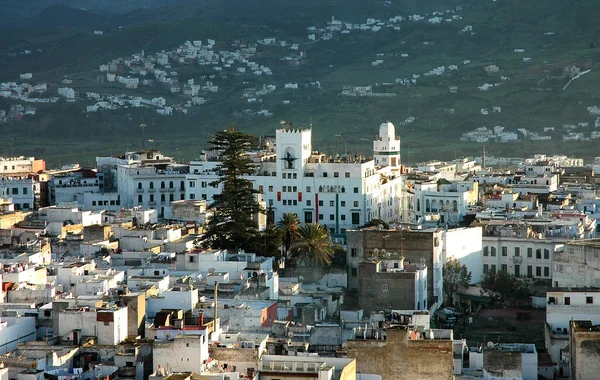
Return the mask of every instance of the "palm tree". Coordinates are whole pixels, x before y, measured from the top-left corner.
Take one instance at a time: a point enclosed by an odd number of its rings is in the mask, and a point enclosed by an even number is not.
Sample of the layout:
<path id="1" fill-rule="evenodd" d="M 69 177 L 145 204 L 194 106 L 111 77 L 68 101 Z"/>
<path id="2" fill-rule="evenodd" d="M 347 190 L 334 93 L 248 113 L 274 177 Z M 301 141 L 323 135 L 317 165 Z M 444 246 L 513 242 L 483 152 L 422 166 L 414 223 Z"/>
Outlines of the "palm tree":
<path id="1" fill-rule="evenodd" d="M 292 213 L 284 213 L 281 218 L 277 225 L 277 229 L 281 231 L 282 235 L 282 241 L 285 253 L 284 257 L 287 258 L 290 250 L 293 244 L 299 237 L 299 220 L 296 214 Z"/>
<path id="2" fill-rule="evenodd" d="M 310 223 L 300 227 L 299 231 L 300 237 L 294 245 L 292 249 L 292 257 L 300 263 L 307 264 L 313 264 L 330 265 L 334 252 L 327 228 L 316 223 Z"/>

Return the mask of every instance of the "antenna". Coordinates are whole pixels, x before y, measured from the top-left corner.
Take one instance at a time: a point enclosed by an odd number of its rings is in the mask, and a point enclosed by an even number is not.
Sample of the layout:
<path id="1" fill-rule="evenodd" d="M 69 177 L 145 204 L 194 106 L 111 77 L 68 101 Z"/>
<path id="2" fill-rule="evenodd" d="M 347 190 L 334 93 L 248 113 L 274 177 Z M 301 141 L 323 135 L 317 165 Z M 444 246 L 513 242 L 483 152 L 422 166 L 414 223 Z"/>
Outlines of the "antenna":
<path id="1" fill-rule="evenodd" d="M 142 146 L 142 150 L 145 150 L 145 133 L 144 133 L 146 125 L 142 123 L 139 127 L 141 128 Z"/>

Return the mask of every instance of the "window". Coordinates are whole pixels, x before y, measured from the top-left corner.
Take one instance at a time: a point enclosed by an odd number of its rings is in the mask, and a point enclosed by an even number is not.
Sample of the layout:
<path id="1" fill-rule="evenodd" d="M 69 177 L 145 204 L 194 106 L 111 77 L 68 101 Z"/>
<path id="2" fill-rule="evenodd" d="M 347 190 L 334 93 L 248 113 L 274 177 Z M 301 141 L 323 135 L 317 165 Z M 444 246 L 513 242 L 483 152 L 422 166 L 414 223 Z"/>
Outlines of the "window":
<path id="1" fill-rule="evenodd" d="M 169 187 L 170 189 L 174 188 L 174 184 L 173 181 L 170 181 L 169 183 Z"/>
<path id="2" fill-rule="evenodd" d="M 516 264 L 514 267 L 514 276 L 516 277 L 520 277 L 520 265 Z"/>
<path id="3" fill-rule="evenodd" d="M 138 203 L 143 203 L 143 197 L 140 193 L 140 195 L 138 195 Z"/>
<path id="4" fill-rule="evenodd" d="M 505 257 L 507 256 L 507 247 L 503 246 L 504 247 L 501 247 L 502 252 L 502 256 Z"/>
<path id="5" fill-rule="evenodd" d="M 351 268 L 351 275 L 352 277 L 356 277 L 357 275 L 357 268 Z"/>
<path id="6" fill-rule="evenodd" d="M 311 200 L 306 200 L 306 204 L 307 206 L 311 206 L 312 203 Z"/>
<path id="7" fill-rule="evenodd" d="M 138 182 L 137 187 L 138 189 L 142 189 L 142 183 L 140 182 Z"/>
<path id="8" fill-rule="evenodd" d="M 546 260 L 550 258 L 549 251 L 548 249 L 544 249 L 544 259 L 546 259 Z"/>
<path id="9" fill-rule="evenodd" d="M 502 264 L 501 267 L 501 271 L 506 273 L 507 271 L 507 264 Z"/>
<path id="10" fill-rule="evenodd" d="M 195 257 L 192 255 L 190 255 L 189 258 L 189 262 L 192 263 L 194 262 Z"/>
<path id="11" fill-rule="evenodd" d="M 319 220 L 323 220 L 323 214 L 319 214 Z"/>
<path id="12" fill-rule="evenodd" d="M 174 201 L 174 194 L 169 194 L 169 201 L 172 202 Z"/>
<path id="13" fill-rule="evenodd" d="M 416 208 L 417 207 L 416 211 L 419 212 L 420 212 L 420 201 L 421 200 L 417 199 L 417 204 Z"/>
<path id="14" fill-rule="evenodd" d="M 306 192 L 309 193 L 311 192 L 311 186 L 306 186 Z"/>
<path id="15" fill-rule="evenodd" d="M 323 172 L 323 177 L 328 177 L 328 173 L 327 172 Z"/>
<path id="16" fill-rule="evenodd" d="M 586 296 L 586 304 L 593 304 L 593 296 Z"/>
<path id="17" fill-rule="evenodd" d="M 514 250 L 514 256 L 519 257 L 520 255 L 520 247 L 515 247 Z"/>
<path id="18" fill-rule="evenodd" d="M 166 201 L 166 197 L 165 194 L 161 194 L 161 202 L 165 202 Z"/>
<path id="19" fill-rule="evenodd" d="M 533 250 L 532 248 L 527 248 L 527 256 L 528 258 L 532 258 L 532 254 Z"/>
<path id="20" fill-rule="evenodd" d="M 334 178 L 339 178 L 339 172 L 334 172 Z"/>
<path id="21" fill-rule="evenodd" d="M 541 277 L 541 267 L 537 266 L 536 269 L 536 277 Z"/>
<path id="22" fill-rule="evenodd" d="M 25 187 L 24 186 L 22 194 L 25 195 L 29 194 L 28 193 L 28 189 Z"/>
<path id="23" fill-rule="evenodd" d="M 544 267 L 544 277 L 550 277 L 550 267 Z"/>
<path id="24" fill-rule="evenodd" d="M 190 200 L 194 200 L 195 198 L 195 194 L 191 193 L 190 196 Z"/>
<path id="25" fill-rule="evenodd" d="M 92 206 L 96 206 L 96 201 L 92 201 Z"/>
<path id="26" fill-rule="evenodd" d="M 496 249 L 495 247 L 491 247 L 490 250 L 490 254 L 492 257 L 496 257 Z"/>
<path id="27" fill-rule="evenodd" d="M 274 188 L 273 186 L 269 186 L 268 189 L 269 192 L 273 192 Z"/>
<path id="28" fill-rule="evenodd" d="M 496 273 L 496 265 L 492 264 L 491 267 L 491 273 Z"/>
<path id="29" fill-rule="evenodd" d="M 335 219 L 335 218 L 334 214 L 330 214 L 330 219 L 329 217 L 330 221 L 334 221 Z"/>
<path id="30" fill-rule="evenodd" d="M 319 200 L 318 204 L 320 205 L 318 206 L 323 206 L 323 200 Z"/>
<path id="31" fill-rule="evenodd" d="M 427 199 L 425 205 L 425 212 L 431 212 L 431 207 L 429 199 Z"/>
<path id="32" fill-rule="evenodd" d="M 150 194 L 149 196 L 149 200 L 150 202 L 154 202 L 154 194 Z"/>
<path id="33" fill-rule="evenodd" d="M 202 183 L 201 181 L 201 186 L 202 188 L 206 188 L 207 186 L 207 182 L 203 181 Z M 160 185 L 164 187 L 164 182 Z"/>
<path id="34" fill-rule="evenodd" d="M 565 297 L 564 300 L 564 304 L 566 305 L 570 305 L 570 297 Z"/>
<path id="35" fill-rule="evenodd" d="M 541 249 L 537 249 L 536 252 L 536 259 L 541 259 L 542 257 L 542 252 L 541 254 L 542 250 Z"/>
<path id="36" fill-rule="evenodd" d="M 345 201 L 341 201 L 341 207 L 345 207 L 346 206 L 346 202 Z"/>
<path id="37" fill-rule="evenodd" d="M 345 178 L 350 178 L 350 172 L 345 172 Z"/>
<path id="38" fill-rule="evenodd" d="M 160 188 L 163 189 L 165 188 L 165 183 L 166 182 L 162 181 L 161 182 Z M 206 187 L 206 182 L 203 182 L 203 186 L 201 187 Z"/>
<path id="39" fill-rule="evenodd" d="M 359 191 L 358 192 L 358 187 L 354 187 L 353 191 L 355 192 L 353 193 L 358 193 Z"/>
<path id="40" fill-rule="evenodd" d="M 346 215 L 344 214 L 341 215 L 341 220 L 344 221 L 346 220 Z"/>
<path id="41" fill-rule="evenodd" d="M 352 213 L 352 223 L 353 225 L 357 225 L 360 224 L 360 214 L 356 212 L 357 213 Z"/>
<path id="42" fill-rule="evenodd" d="M 151 182 L 149 184 L 149 189 L 154 189 L 154 184 L 155 183 Z"/>
<path id="43" fill-rule="evenodd" d="M 354 201 L 353 203 L 353 207 L 359 207 L 359 202 L 358 201 Z"/>
<path id="44" fill-rule="evenodd" d="M 483 256 L 489 256 L 489 247 L 485 246 L 483 249 Z"/>
<path id="45" fill-rule="evenodd" d="M 312 223 L 313 218 L 312 217 L 312 212 L 309 211 L 305 211 L 304 214 L 304 219 L 305 223 Z"/>
<path id="46" fill-rule="evenodd" d="M 283 201 L 283 205 L 287 205 L 287 200 L 284 199 Z"/>
<path id="47" fill-rule="evenodd" d="M 12 194 L 14 195 L 18 195 L 18 188 L 13 188 L 12 190 Z"/>
<path id="48" fill-rule="evenodd" d="M 532 266 L 530 265 L 528 265 L 527 268 L 527 276 L 528 278 L 532 278 L 533 276 Z"/>
<path id="49" fill-rule="evenodd" d="M 334 207 L 335 203 L 332 199 L 330 202 L 330 207 Z"/>
<path id="50" fill-rule="evenodd" d="M 191 188 L 195 188 L 195 186 L 196 182 L 194 181 L 189 181 L 189 187 Z"/>
<path id="51" fill-rule="evenodd" d="M 293 173 L 293 179 L 297 179 L 297 173 Z"/>
<path id="52" fill-rule="evenodd" d="M 384 292 L 388 292 L 389 288 L 388 289 L 388 284 L 382 284 L 382 291 Z"/>
<path id="53" fill-rule="evenodd" d="M 352 248 L 351 251 L 351 257 L 357 257 L 357 250 L 356 248 Z"/>

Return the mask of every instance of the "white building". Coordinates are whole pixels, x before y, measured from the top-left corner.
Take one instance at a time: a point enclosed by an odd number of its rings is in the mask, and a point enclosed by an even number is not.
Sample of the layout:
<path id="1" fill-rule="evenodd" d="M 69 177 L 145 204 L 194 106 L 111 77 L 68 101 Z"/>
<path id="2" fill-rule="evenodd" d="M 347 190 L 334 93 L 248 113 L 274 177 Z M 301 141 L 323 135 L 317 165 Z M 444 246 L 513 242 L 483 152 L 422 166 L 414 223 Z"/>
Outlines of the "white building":
<path id="1" fill-rule="evenodd" d="M 387 122 L 380 125 L 379 134 L 374 141 L 374 160 L 364 160 L 350 156 L 328 157 L 324 154 L 312 150 L 312 130 L 307 130 L 285 128 L 276 130 L 275 146 L 267 150 L 250 153 L 253 160 L 257 165 L 257 174 L 250 177 L 256 189 L 262 192 L 268 208 L 273 212 L 274 221 L 280 219 L 283 213 L 296 213 L 301 221 L 306 223 L 317 222 L 327 226 L 333 234 L 345 234 L 347 229 L 355 228 L 377 218 L 392 222 L 399 220 L 400 210 L 401 179 L 400 174 L 400 140 L 395 134 L 395 128 L 392 123 Z M 210 199 L 221 190 L 210 184 L 217 179 L 214 170 L 218 163 L 218 156 L 210 157 L 205 154 L 204 160 L 190 162 L 190 173 L 186 178 L 188 185 L 185 198 L 194 199 Z"/>
<path id="2" fill-rule="evenodd" d="M 35 196 L 36 192 L 39 193 L 39 183 L 31 178 L 21 177 L 0 177 L 0 197 L 11 201 L 14 205 L 15 210 L 32 210 L 35 205 Z"/>
<path id="3" fill-rule="evenodd" d="M 562 288 L 567 287 L 591 287 L 596 288 L 600 287 L 600 239 L 588 239 L 590 240 L 570 241 L 566 244 L 564 251 L 555 255 L 553 269 L 553 286 Z"/>
<path id="4" fill-rule="evenodd" d="M 483 274 L 482 251 L 482 231 L 481 227 L 472 227 L 470 228 L 462 228 L 450 229 L 443 231 L 443 261 L 444 263 L 451 258 L 457 259 L 461 265 L 466 265 L 467 269 L 471 272 L 471 284 L 475 284 L 481 281 Z"/>
<path id="5" fill-rule="evenodd" d="M 546 309 L 545 339 L 546 347 L 551 358 L 554 363 L 560 363 L 562 352 L 569 344 L 569 324 L 571 320 L 590 320 L 595 324 L 599 323 L 600 319 L 600 290 L 596 289 L 580 289 L 554 288 L 545 293 L 547 302 Z"/>
<path id="6" fill-rule="evenodd" d="M 0 354 L 5 354 L 16 349 L 18 344 L 27 341 L 36 340 L 36 318 L 28 316 L 9 316 L 3 315 L 0 324 Z"/>
<path id="7" fill-rule="evenodd" d="M 178 335 L 171 337 L 167 340 L 155 340 L 153 346 L 153 361 L 155 366 L 159 365 L 167 370 L 175 372 L 189 372 L 202 373 L 206 368 L 206 363 L 209 358 L 207 335 L 199 334 L 197 335 Z M 177 333 L 177 330 L 172 333 Z"/>

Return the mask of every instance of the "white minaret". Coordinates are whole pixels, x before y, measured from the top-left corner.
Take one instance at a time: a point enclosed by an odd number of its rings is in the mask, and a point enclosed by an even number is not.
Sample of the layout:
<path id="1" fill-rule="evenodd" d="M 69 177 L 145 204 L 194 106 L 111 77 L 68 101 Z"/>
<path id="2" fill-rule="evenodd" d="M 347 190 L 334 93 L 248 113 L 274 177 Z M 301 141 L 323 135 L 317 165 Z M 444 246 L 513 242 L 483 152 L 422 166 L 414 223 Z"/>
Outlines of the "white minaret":
<path id="1" fill-rule="evenodd" d="M 395 135 L 395 127 L 390 121 L 380 124 L 379 135 L 374 140 L 373 145 L 373 149 L 375 164 L 382 167 L 389 166 L 393 168 L 399 168 L 401 164 L 400 159 L 400 138 Z"/>

